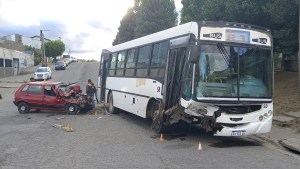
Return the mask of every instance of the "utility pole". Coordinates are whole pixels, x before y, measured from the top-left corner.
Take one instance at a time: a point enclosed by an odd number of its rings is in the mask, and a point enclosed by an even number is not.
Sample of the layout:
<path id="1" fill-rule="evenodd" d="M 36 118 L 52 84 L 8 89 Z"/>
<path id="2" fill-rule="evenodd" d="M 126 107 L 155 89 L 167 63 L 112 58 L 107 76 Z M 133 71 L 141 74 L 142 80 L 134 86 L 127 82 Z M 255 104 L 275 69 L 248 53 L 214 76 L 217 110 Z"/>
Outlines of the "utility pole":
<path id="1" fill-rule="evenodd" d="M 45 55 L 45 51 L 44 36 L 43 31 L 49 31 L 47 30 L 40 30 L 40 36 L 42 44 L 42 58 L 43 62 L 42 60 L 42 66 L 46 66 L 47 68 L 47 59 Z"/>

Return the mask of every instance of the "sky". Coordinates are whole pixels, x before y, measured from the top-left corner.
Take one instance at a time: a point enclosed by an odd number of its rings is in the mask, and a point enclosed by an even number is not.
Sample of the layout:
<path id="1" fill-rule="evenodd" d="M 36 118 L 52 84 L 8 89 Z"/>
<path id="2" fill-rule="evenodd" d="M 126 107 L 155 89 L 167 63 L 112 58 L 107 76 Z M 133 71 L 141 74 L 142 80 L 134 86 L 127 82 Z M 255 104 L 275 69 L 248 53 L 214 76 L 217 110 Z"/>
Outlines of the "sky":
<path id="1" fill-rule="evenodd" d="M 35 36 L 39 36 L 40 30 L 44 30 L 44 37 L 51 40 L 56 40 L 60 39 L 65 43 L 66 47 L 65 55 L 70 51 L 70 55 L 80 59 L 92 59 L 99 60 L 102 49 L 110 47 L 118 31 L 118 28 L 121 20 L 126 13 L 128 8 L 133 6 L 134 0 L 0 0 L 0 37 L 7 35 L 18 34 L 30 37 Z M 175 0 L 176 9 L 179 11 L 182 6 L 181 4 L 181 0 Z"/>

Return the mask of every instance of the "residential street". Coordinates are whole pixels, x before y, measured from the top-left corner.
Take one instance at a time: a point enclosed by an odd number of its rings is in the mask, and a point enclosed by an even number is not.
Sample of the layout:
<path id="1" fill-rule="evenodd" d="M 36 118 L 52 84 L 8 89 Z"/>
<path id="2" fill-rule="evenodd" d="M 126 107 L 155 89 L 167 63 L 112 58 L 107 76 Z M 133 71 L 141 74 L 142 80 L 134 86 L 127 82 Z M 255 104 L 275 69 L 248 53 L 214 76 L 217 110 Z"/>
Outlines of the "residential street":
<path id="1" fill-rule="evenodd" d="M 4 97 L 0 101 L 0 169 L 62 168 L 124 168 L 129 169 L 138 168 L 161 169 L 204 168 L 234 168 L 293 169 L 298 169 L 300 165 L 300 156 L 254 136 L 244 137 L 215 137 L 193 125 L 188 133 L 177 130 L 170 134 L 163 136 L 163 142 L 150 128 L 150 122 L 142 118 L 124 112 L 114 115 L 105 115 L 100 109 L 95 113 L 82 113 L 78 115 L 68 115 L 64 112 L 43 111 L 26 114 L 19 114 L 17 108 L 13 103 L 14 92 L 25 80 L 29 80 L 32 74 L 27 74 L 18 76 L 0 79 L 0 93 Z M 55 71 L 52 66 L 53 77 L 50 81 L 59 81 L 67 83 L 78 82 L 81 86 L 85 93 L 85 86 L 89 77 L 96 85 L 99 66 L 99 63 L 79 63 L 71 63 L 65 71 Z M 73 132 L 67 132 L 60 128 L 51 127 L 51 124 L 71 125 L 74 130 Z M 201 143 L 202 151 L 198 150 Z"/>

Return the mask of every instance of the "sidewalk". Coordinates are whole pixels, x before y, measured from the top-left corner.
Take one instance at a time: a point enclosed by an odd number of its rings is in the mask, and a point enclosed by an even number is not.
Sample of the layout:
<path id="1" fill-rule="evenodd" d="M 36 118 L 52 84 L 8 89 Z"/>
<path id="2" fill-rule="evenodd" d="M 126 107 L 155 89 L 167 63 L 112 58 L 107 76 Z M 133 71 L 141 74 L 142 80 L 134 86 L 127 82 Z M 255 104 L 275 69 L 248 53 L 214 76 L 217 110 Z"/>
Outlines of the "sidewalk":
<path id="1" fill-rule="evenodd" d="M 273 123 L 272 128 L 270 133 L 254 135 L 257 137 L 261 139 L 269 142 L 279 147 L 284 147 L 297 153 L 300 153 L 300 128 L 297 126 L 300 126 L 300 124 L 296 121 L 300 120 L 300 112 L 292 112 L 288 113 L 284 113 L 284 115 L 278 116 L 273 116 Z"/>

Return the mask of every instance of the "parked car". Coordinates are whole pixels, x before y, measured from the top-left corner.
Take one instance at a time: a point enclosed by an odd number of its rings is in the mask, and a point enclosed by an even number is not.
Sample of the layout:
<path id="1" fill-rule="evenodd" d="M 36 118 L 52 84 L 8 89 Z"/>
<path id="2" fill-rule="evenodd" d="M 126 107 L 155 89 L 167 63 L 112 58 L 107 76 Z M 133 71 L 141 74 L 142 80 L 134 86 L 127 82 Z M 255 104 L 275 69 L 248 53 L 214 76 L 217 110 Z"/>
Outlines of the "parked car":
<path id="1" fill-rule="evenodd" d="M 52 72 L 50 68 L 51 67 L 41 67 L 37 68 L 34 74 L 34 79 L 37 80 L 47 80 L 52 78 Z"/>
<path id="2" fill-rule="evenodd" d="M 67 84 L 59 82 L 29 82 L 22 84 L 19 88 L 15 93 L 15 97 L 13 103 L 18 107 L 18 111 L 22 114 L 27 113 L 32 109 L 42 110 L 46 110 L 65 111 L 70 114 L 77 114 L 80 110 L 85 109 L 92 109 L 92 99 L 86 95 L 82 94 L 82 92 L 79 85 L 73 84 Z"/>
<path id="3" fill-rule="evenodd" d="M 67 67 L 71 62 L 69 58 L 64 58 L 64 60 L 63 60 L 66 64 Z"/>
<path id="4" fill-rule="evenodd" d="M 55 64 L 55 70 L 65 70 L 66 69 L 66 65 L 64 61 L 57 61 Z"/>

